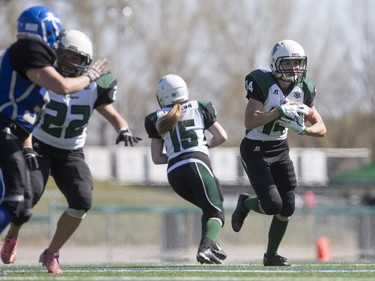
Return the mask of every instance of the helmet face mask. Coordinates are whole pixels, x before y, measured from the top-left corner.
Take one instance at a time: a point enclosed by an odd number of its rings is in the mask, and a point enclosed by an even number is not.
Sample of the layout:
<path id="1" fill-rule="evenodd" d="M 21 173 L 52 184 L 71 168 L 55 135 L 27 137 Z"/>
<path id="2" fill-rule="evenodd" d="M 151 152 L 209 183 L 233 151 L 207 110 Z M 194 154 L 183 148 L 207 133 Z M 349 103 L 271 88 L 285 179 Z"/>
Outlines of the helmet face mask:
<path id="1" fill-rule="evenodd" d="M 77 30 L 71 30 L 67 31 L 63 31 L 55 44 L 57 59 L 57 69 L 59 73 L 66 77 L 74 77 L 82 75 L 83 72 L 87 71 L 88 67 L 92 61 L 93 51 L 93 47 L 91 41 L 87 35 Z"/>
<path id="2" fill-rule="evenodd" d="M 34 6 L 29 8 L 22 12 L 18 19 L 17 32 L 17 38 L 33 38 L 41 41 L 47 44 L 52 48 L 58 37 L 62 29 L 62 24 L 60 19 L 58 15 L 50 8 L 46 6 Z"/>
<path id="3" fill-rule="evenodd" d="M 173 74 L 168 74 L 160 79 L 157 85 L 157 94 L 156 92 L 157 99 L 161 108 L 174 105 L 173 104 L 184 102 L 189 99 L 189 93 L 188 88 L 186 83 L 180 76 Z"/>
<path id="4" fill-rule="evenodd" d="M 297 83 L 301 81 L 306 77 L 307 67 L 307 58 L 305 54 L 304 50 L 300 44 L 292 40 L 283 40 L 276 43 L 271 51 L 269 58 L 269 65 L 274 76 L 278 79 L 280 79 L 286 82 Z M 299 68 L 287 68 L 283 69 L 282 64 L 287 60 L 299 61 Z"/>

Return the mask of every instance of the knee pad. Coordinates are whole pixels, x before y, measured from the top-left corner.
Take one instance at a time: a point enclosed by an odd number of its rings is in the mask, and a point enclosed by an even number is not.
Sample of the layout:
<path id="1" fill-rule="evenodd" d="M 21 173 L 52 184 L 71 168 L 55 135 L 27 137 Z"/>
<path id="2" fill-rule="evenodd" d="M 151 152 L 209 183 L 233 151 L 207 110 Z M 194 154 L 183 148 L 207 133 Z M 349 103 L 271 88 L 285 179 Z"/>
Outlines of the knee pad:
<path id="1" fill-rule="evenodd" d="M 24 200 L 19 202 L 14 202 L 15 204 L 15 211 L 13 215 L 13 219 L 12 222 L 16 225 L 18 226 L 23 224 L 29 221 L 32 215 L 32 206 L 33 208 L 32 199 L 32 195 L 31 188 L 26 188 L 24 195 Z"/>
<path id="2" fill-rule="evenodd" d="M 24 209 L 19 213 L 18 214 L 12 221 L 15 225 L 19 226 L 29 221 L 32 215 L 32 209 L 30 208 L 26 209 Z"/>
<path id="3" fill-rule="evenodd" d="M 295 196 L 294 191 L 290 191 L 288 194 L 287 198 L 284 202 L 282 208 L 280 212 L 280 216 L 281 215 L 285 217 L 289 217 L 293 215 L 295 210 Z"/>
<path id="4" fill-rule="evenodd" d="M 87 211 L 83 209 L 79 210 L 74 209 L 70 208 L 68 208 L 64 211 L 70 216 L 78 219 L 84 219 L 86 215 Z"/>
<path id="5" fill-rule="evenodd" d="M 285 217 L 290 217 L 294 214 L 295 208 L 294 204 L 293 206 L 289 206 L 284 208 L 284 205 L 283 207 L 281 211 L 280 210 L 280 215 L 281 215 Z"/>
<path id="6" fill-rule="evenodd" d="M 266 215 L 274 215 L 279 213 L 283 206 L 282 200 L 278 191 L 275 185 L 273 185 L 269 187 L 269 189 L 267 198 L 268 199 L 264 201 L 262 197 L 261 206 L 262 208 Z"/>

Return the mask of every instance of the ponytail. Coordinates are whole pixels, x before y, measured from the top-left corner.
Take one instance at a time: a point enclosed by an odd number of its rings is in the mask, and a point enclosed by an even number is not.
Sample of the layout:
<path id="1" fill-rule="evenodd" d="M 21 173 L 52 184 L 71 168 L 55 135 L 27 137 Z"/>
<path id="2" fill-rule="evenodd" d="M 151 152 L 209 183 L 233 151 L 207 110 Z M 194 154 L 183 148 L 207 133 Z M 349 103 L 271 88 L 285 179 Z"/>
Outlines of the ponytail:
<path id="1" fill-rule="evenodd" d="M 159 119 L 156 125 L 158 131 L 160 135 L 162 135 L 167 132 L 169 131 L 173 131 L 174 130 L 176 125 L 180 119 L 182 112 L 182 105 L 178 103 L 176 103 L 168 113 Z"/>

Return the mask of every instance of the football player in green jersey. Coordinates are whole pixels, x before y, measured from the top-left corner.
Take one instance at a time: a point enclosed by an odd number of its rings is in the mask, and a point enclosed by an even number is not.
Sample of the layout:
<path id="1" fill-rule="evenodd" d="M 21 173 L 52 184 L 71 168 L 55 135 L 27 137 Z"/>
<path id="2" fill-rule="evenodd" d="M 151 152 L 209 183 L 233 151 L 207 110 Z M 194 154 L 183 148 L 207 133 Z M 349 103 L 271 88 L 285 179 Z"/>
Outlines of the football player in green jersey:
<path id="1" fill-rule="evenodd" d="M 216 111 L 211 102 L 200 100 L 189 100 L 188 88 L 185 82 L 179 75 L 169 74 L 160 79 L 157 88 L 157 99 L 161 108 L 150 114 L 145 118 L 145 128 L 151 140 L 151 154 L 154 164 L 168 164 L 167 171 L 168 181 L 176 193 L 186 200 L 202 209 L 202 235 L 196 258 L 200 263 L 215 264 L 221 264 L 226 257 L 225 253 L 217 242 L 219 235 L 224 224 L 223 198 L 219 181 L 212 170 L 209 155 L 209 149 L 219 145 L 227 139 L 226 132 L 216 119 Z M 206 139 L 205 130 L 209 131 L 212 135 L 211 139 Z M 163 149 L 165 145 L 166 154 Z"/>
<path id="2" fill-rule="evenodd" d="M 289 218 L 294 213 L 295 205 L 295 190 L 297 183 L 294 167 L 289 155 L 289 148 L 287 140 L 288 129 L 305 136 L 322 137 L 326 134 L 326 127 L 314 104 L 316 93 L 314 82 L 306 77 L 307 61 L 304 50 L 300 44 L 292 40 L 283 40 L 274 44 L 269 57 L 269 65 L 272 71 L 255 69 L 246 76 L 245 81 L 248 102 L 245 113 L 246 134 L 240 145 L 241 161 L 256 195 L 253 199 L 246 193 L 240 194 L 231 221 L 232 227 L 235 232 L 240 231 L 246 217 L 250 210 L 263 214 L 273 216 L 269 231 L 267 249 L 263 259 L 264 266 L 289 266 L 286 258 L 278 255 L 277 251 L 287 228 Z"/>

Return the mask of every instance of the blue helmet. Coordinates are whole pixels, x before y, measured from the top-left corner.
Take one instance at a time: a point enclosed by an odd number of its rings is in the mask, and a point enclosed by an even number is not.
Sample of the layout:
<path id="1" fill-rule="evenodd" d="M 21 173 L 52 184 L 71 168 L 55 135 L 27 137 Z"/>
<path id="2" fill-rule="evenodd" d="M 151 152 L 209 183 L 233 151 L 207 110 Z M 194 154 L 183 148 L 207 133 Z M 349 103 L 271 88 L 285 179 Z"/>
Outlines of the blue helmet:
<path id="1" fill-rule="evenodd" d="M 48 44 L 52 48 L 58 37 L 58 36 L 62 29 L 62 24 L 60 19 L 56 12 L 50 8 L 46 6 L 34 6 L 27 9 L 21 13 L 18 19 L 17 34 L 17 38 L 36 38 Z"/>

